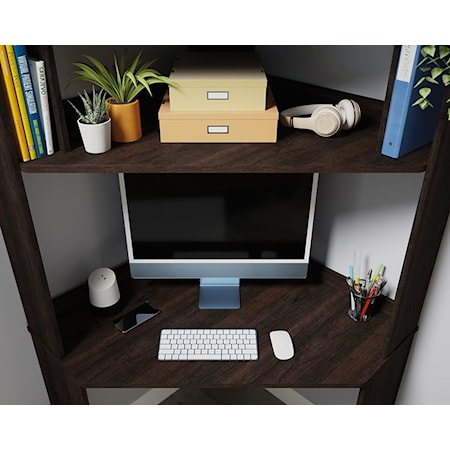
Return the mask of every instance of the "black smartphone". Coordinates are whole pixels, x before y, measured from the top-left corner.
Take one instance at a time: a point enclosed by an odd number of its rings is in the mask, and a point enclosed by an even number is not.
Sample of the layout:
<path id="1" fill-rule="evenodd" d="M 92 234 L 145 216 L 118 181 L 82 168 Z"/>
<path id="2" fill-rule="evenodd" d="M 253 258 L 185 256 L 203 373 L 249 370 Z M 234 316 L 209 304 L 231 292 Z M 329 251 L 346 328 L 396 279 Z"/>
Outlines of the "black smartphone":
<path id="1" fill-rule="evenodd" d="M 141 324 L 158 315 L 161 311 L 151 306 L 146 300 L 146 302 L 136 307 L 136 308 L 113 321 L 114 326 L 123 333 L 126 333 Z"/>

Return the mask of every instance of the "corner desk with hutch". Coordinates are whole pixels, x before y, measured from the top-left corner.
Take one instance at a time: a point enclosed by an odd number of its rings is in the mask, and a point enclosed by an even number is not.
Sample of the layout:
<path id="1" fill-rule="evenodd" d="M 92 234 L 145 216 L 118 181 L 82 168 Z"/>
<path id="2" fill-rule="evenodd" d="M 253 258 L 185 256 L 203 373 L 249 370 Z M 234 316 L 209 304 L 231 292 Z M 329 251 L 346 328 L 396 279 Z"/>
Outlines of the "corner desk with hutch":
<path id="1" fill-rule="evenodd" d="M 45 60 L 57 151 L 54 155 L 23 164 L 18 161 L 18 150 L 3 85 L 0 92 L 0 222 L 26 316 L 51 403 L 56 404 L 88 404 L 86 388 L 218 387 L 359 388 L 358 404 L 390 404 L 394 403 L 414 335 L 449 212 L 450 127 L 443 109 L 433 143 L 397 160 L 380 155 L 378 145 L 386 116 L 399 50 L 394 51 L 386 102 L 355 96 L 363 111 L 363 120 L 358 128 L 335 139 L 324 139 L 309 133 L 280 128 L 276 144 L 160 144 L 155 110 L 152 120 L 144 120 L 144 137 L 135 143 L 117 145 L 106 154 L 91 156 L 80 147 L 71 148 L 67 123 L 61 99 L 52 46 L 28 46 L 29 54 Z M 127 265 L 116 269 L 121 293 L 126 299 L 125 312 L 147 297 L 165 313 L 124 336 L 113 327 L 111 317 L 103 318 L 93 313 L 89 307 L 87 286 L 83 285 L 57 298 L 51 298 L 22 178 L 22 171 L 37 173 L 108 173 L 131 172 L 166 173 L 289 173 L 302 172 L 337 173 L 360 172 L 426 172 L 395 300 L 385 299 L 376 315 L 366 324 L 355 323 L 346 316 L 348 298 L 344 277 L 314 263 L 306 281 L 243 281 L 241 288 L 242 308 L 237 311 L 206 311 L 197 309 L 198 283 L 191 281 L 165 281 L 131 280 Z M 259 360 L 250 362 L 158 362 L 157 351 L 160 328 L 195 327 L 254 327 L 258 330 Z M 342 93 L 273 77 L 269 81 L 279 108 L 311 102 L 335 103 L 346 96 Z M 268 336 L 270 329 L 289 329 L 296 349 L 296 356 L 288 361 L 278 361 L 273 356 Z"/>

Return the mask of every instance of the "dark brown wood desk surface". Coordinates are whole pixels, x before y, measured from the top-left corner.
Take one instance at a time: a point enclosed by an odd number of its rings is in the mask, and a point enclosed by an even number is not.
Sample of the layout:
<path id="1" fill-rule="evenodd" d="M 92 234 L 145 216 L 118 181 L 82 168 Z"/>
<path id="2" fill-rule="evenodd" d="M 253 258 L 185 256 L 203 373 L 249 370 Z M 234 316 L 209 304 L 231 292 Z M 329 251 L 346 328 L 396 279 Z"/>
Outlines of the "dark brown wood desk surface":
<path id="1" fill-rule="evenodd" d="M 100 317 L 90 310 L 87 292 L 80 294 L 85 288 L 80 288 L 56 300 L 56 306 L 65 344 L 68 352 L 62 362 L 82 387 L 307 387 L 319 386 L 338 387 L 362 386 L 382 362 L 383 345 L 389 326 L 389 318 L 392 308 L 391 301 L 384 301 L 381 310 L 367 323 L 355 323 L 347 315 L 349 301 L 344 279 L 331 271 L 314 266 L 308 279 L 303 281 L 243 281 L 241 285 L 241 309 L 232 311 L 198 310 L 198 284 L 194 281 L 157 281 L 129 279 L 127 266 L 119 271 L 121 291 L 128 301 L 123 311 L 146 299 L 162 311 L 160 315 L 126 334 L 121 334 L 112 326 L 113 317 Z M 254 328 L 258 331 L 259 360 L 247 362 L 222 362 L 218 361 L 192 362 L 179 361 L 163 362 L 157 360 L 159 336 L 161 328 L 208 328 Z M 274 329 L 287 329 L 292 336 L 296 353 L 290 361 L 279 361 L 273 356 L 268 333 Z"/>

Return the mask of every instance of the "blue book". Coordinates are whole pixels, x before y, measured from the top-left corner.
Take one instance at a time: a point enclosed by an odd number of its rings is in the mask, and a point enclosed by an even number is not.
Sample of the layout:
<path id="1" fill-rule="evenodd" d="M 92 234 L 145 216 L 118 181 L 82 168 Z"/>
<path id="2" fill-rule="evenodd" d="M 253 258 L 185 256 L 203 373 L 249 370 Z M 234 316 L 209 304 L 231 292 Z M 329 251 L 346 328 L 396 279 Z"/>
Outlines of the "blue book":
<path id="1" fill-rule="evenodd" d="M 45 141 L 45 137 L 36 99 L 29 64 L 27 51 L 25 45 L 15 45 L 13 46 L 19 72 L 24 96 L 31 127 L 37 156 L 39 158 L 47 154 Z"/>
<path id="2" fill-rule="evenodd" d="M 419 148 L 432 141 L 439 118 L 440 110 L 445 89 L 442 83 L 433 85 L 429 99 L 434 106 L 423 110 L 418 106 L 412 106 L 415 101 L 419 99 L 418 88 L 413 88 L 417 81 L 424 76 L 418 65 L 421 59 L 421 45 L 405 45 L 401 47 L 399 61 L 393 87 L 381 150 L 381 154 L 394 158 L 398 158 Z"/>

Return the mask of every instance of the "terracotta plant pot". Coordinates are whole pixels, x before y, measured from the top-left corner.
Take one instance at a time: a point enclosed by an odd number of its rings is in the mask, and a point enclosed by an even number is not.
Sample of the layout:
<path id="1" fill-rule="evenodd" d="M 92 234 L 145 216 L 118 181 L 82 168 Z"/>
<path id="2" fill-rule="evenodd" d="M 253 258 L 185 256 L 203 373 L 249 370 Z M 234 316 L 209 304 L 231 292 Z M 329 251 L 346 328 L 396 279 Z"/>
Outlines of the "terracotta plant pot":
<path id="1" fill-rule="evenodd" d="M 111 119 L 109 118 L 106 122 L 95 124 L 86 124 L 81 122 L 81 118 L 77 120 L 84 147 L 86 152 L 93 154 L 98 154 L 103 153 L 111 149 Z"/>
<path id="2" fill-rule="evenodd" d="M 122 143 L 133 142 L 141 138 L 142 134 L 139 100 L 137 99 L 130 103 L 115 103 L 111 98 L 106 100 L 107 108 L 107 113 L 111 119 L 111 132 L 113 141 Z"/>

